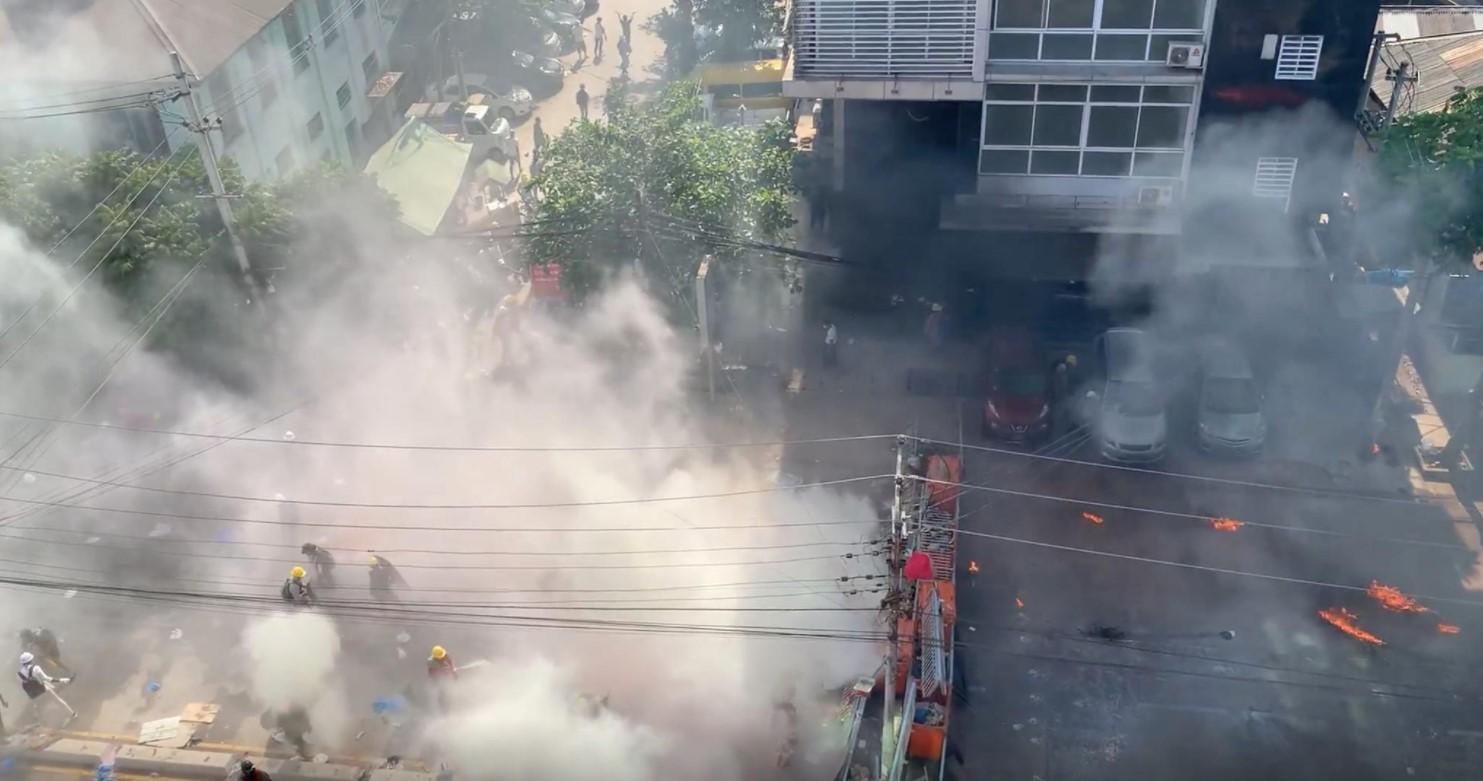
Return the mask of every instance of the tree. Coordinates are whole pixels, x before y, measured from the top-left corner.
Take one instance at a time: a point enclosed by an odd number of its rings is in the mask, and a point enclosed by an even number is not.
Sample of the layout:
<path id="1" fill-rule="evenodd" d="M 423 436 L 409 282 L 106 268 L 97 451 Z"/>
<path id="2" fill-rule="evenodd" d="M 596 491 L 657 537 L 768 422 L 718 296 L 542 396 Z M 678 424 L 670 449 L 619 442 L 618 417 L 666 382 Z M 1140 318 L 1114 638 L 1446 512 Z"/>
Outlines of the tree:
<path id="1" fill-rule="evenodd" d="M 1468 262 L 1483 249 L 1483 149 L 1483 89 L 1474 89 L 1454 94 L 1441 111 L 1400 116 L 1383 134 L 1379 164 L 1389 192 L 1384 202 L 1398 202 L 1397 195 L 1412 205 L 1410 217 L 1414 226 L 1408 233 L 1423 241 L 1423 255 Z"/>
<path id="2" fill-rule="evenodd" d="M 605 120 L 575 123 L 553 140 L 542 155 L 541 171 L 532 184 L 541 194 L 528 246 L 533 262 L 561 264 L 564 278 L 578 297 L 592 290 L 614 272 L 634 263 L 655 294 L 683 309 L 700 253 L 709 252 L 723 262 L 739 256 L 749 241 L 775 242 L 793 222 L 792 147 L 787 126 L 778 120 L 761 128 L 720 127 L 702 121 L 700 96 L 694 84 L 682 82 L 668 87 L 649 103 L 634 103 L 625 84 L 615 81 L 607 94 Z"/>
<path id="3" fill-rule="evenodd" d="M 723 60 L 744 58 L 750 50 L 779 36 L 783 19 L 783 6 L 773 0 L 673 0 L 673 4 L 652 17 L 649 27 L 666 43 L 665 63 L 671 76 L 680 77 L 687 75 L 703 55 L 713 54 Z"/>

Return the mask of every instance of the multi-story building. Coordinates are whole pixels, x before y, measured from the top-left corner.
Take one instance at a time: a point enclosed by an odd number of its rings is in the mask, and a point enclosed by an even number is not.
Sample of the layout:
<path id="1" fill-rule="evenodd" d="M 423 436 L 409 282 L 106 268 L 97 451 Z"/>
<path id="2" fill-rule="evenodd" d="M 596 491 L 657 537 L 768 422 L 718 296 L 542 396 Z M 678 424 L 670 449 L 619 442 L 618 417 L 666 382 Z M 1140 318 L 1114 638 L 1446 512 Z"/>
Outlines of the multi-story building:
<path id="1" fill-rule="evenodd" d="M 1326 209 L 1343 188 L 1330 165 L 1304 165 L 1316 142 L 1344 156 L 1354 144 L 1352 117 L 1365 92 L 1365 72 L 1379 0 L 795 0 L 790 16 L 791 58 L 784 94 L 821 100 L 819 139 L 836 196 L 831 202 L 835 217 L 864 214 L 869 224 L 958 229 L 1176 234 L 1185 208 L 1201 184 L 1201 160 L 1220 158 L 1225 181 L 1240 180 L 1248 195 L 1301 216 Z M 1217 126 L 1250 121 L 1256 115 L 1276 123 L 1233 162 L 1231 137 Z M 1338 132 L 1314 132 L 1318 115 L 1329 116 Z M 1233 178 L 1231 165 L 1245 167 Z"/>
<path id="2" fill-rule="evenodd" d="M 60 76 L 48 68 L 45 83 L 8 88 L 10 95 L 25 95 L 28 105 L 63 103 L 83 84 L 91 88 L 88 98 L 156 89 L 168 94 L 173 87 L 169 50 L 176 49 L 196 84 L 197 97 L 206 117 L 220 122 L 211 135 L 218 153 L 233 159 L 248 178 L 273 179 L 315 160 L 336 160 L 355 166 L 391 133 L 400 114 L 397 73 L 388 73 L 392 36 L 411 5 L 410 0 L 97 0 L 87 3 L 16 4 L 7 8 L 9 26 L 40 63 L 60 53 L 67 60 Z M 180 127 L 183 111 L 170 99 L 155 107 L 103 113 L 85 113 L 44 119 L 56 132 L 36 132 L 43 126 L 30 122 L 12 123 L 32 150 L 56 144 L 82 150 L 127 145 L 146 153 L 167 138 L 170 150 L 195 143 Z"/>

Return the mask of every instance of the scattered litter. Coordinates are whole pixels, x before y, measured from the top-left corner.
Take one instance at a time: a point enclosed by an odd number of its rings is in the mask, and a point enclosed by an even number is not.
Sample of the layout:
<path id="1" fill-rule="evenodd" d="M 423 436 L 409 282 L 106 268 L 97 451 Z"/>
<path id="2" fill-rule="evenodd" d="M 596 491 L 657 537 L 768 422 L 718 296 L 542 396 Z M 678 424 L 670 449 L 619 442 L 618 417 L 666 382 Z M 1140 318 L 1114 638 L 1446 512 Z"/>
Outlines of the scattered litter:
<path id="1" fill-rule="evenodd" d="M 329 758 L 327 754 L 321 752 L 314 755 L 312 761 L 316 764 L 326 764 Z"/>
<path id="2" fill-rule="evenodd" d="M 66 599 L 70 599 L 76 596 L 78 592 L 76 589 L 69 589 L 63 592 L 63 597 Z"/>
<path id="3" fill-rule="evenodd" d="M 409 642 L 412 639 L 410 634 L 405 631 L 401 631 L 396 637 L 398 643 L 404 644 Z"/>
<path id="4" fill-rule="evenodd" d="M 292 441 L 296 439 L 295 433 L 291 430 L 286 430 L 283 434 L 283 439 L 287 441 Z"/>
<path id="5" fill-rule="evenodd" d="M 1012 724 L 1012 729 L 1017 732 L 1022 730 L 1024 725 L 1019 723 Z"/>
<path id="6" fill-rule="evenodd" d="M 366 732 L 365 730 L 360 730 L 362 731 L 357 732 L 353 739 L 355 741 L 359 741 L 365 736 Z"/>
<path id="7" fill-rule="evenodd" d="M 138 742 L 143 745 L 150 745 L 168 748 L 183 748 L 188 745 L 194 736 L 194 728 L 182 724 L 181 718 L 177 716 L 144 723 L 141 727 Z"/>
<path id="8" fill-rule="evenodd" d="M 213 724 L 220 711 L 220 706 L 212 703 L 188 703 L 182 711 L 181 721 L 206 724 Z"/>
<path id="9" fill-rule="evenodd" d="M 169 640 L 180 640 L 183 636 L 183 631 L 179 628 L 173 628 L 169 634 Z"/>
<path id="10" fill-rule="evenodd" d="M 403 648 L 399 647 L 395 650 L 397 650 L 397 655 L 399 660 L 404 660 L 408 657 L 407 651 Z"/>
<path id="11" fill-rule="evenodd" d="M 101 541 L 101 537 L 97 536 L 90 536 L 84 541 L 88 544 L 95 544 Z"/>
<path id="12" fill-rule="evenodd" d="M 152 695 L 158 693 L 161 688 L 160 682 L 152 680 L 147 682 L 145 689 L 145 693 L 148 695 Z"/>
<path id="13" fill-rule="evenodd" d="M 170 525 L 163 522 L 159 522 L 149 531 L 147 536 L 151 538 L 159 538 L 167 535 L 172 531 L 172 527 Z"/>
<path id="14" fill-rule="evenodd" d="M 969 625 L 967 629 L 971 632 L 976 632 L 976 627 Z"/>
<path id="15" fill-rule="evenodd" d="M 23 475 L 22 479 L 24 483 L 29 484 L 34 484 L 36 481 L 36 476 L 33 474 L 28 472 Z"/>

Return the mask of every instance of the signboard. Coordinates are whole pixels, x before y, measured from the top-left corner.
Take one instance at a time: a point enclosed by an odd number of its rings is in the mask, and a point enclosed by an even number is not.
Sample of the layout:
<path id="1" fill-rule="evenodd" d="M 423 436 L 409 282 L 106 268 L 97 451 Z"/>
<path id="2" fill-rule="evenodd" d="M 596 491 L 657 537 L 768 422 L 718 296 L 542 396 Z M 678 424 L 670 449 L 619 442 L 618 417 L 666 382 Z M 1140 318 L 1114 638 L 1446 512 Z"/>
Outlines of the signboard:
<path id="1" fill-rule="evenodd" d="M 562 270 L 559 264 L 553 263 L 549 264 L 534 264 L 531 268 L 531 280 L 532 294 L 538 298 L 553 298 L 564 299 L 565 295 L 561 285 Z"/>

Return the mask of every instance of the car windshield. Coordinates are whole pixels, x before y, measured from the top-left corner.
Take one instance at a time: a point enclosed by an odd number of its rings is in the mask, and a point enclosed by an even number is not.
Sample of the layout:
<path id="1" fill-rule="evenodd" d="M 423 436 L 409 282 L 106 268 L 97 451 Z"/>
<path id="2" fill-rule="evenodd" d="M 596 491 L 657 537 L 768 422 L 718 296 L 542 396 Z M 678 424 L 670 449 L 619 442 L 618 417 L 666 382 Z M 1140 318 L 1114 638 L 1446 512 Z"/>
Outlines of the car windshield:
<path id="1" fill-rule="evenodd" d="M 1041 373 L 1027 371 L 1001 370 L 996 372 L 993 381 L 993 389 L 998 392 L 1016 396 L 1032 397 L 1044 395 L 1046 388 L 1046 379 Z"/>
<path id="2" fill-rule="evenodd" d="M 1249 379 L 1221 378 L 1211 378 L 1206 380 L 1203 391 L 1203 405 L 1208 411 L 1225 414 L 1247 414 L 1259 411 L 1259 397 L 1254 383 Z"/>
<path id="3" fill-rule="evenodd" d="M 1153 384 L 1145 382 L 1125 382 L 1110 382 L 1106 402 L 1110 409 L 1128 416 L 1149 416 L 1161 413 L 1161 403 Z"/>

